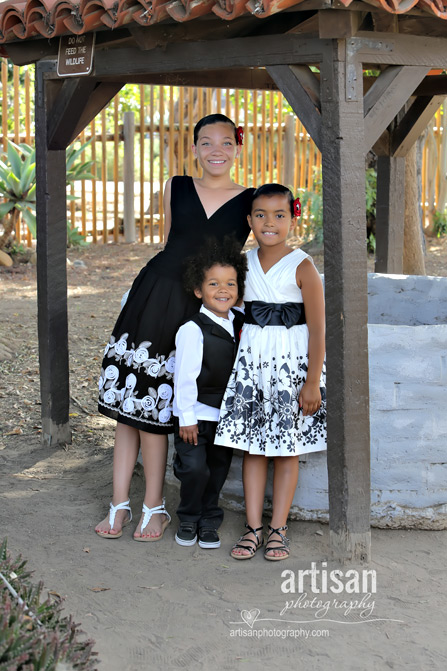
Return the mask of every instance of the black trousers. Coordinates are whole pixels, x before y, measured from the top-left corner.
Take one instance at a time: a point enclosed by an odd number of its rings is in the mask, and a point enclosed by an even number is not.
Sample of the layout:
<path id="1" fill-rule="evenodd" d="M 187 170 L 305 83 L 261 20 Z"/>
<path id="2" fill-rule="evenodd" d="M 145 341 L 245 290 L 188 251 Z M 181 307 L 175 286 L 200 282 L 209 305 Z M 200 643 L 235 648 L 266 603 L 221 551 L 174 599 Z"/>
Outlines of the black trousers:
<path id="1" fill-rule="evenodd" d="M 217 529 L 223 521 L 223 511 L 218 504 L 219 495 L 228 474 L 233 453 L 233 449 L 213 444 L 217 423 L 203 420 L 198 420 L 198 445 L 191 445 L 185 442 L 180 438 L 178 420 L 176 420 L 174 438 L 176 453 L 173 466 L 175 475 L 180 481 L 180 502 L 177 512 L 180 521 L 197 522 L 199 527 L 208 526 Z"/>

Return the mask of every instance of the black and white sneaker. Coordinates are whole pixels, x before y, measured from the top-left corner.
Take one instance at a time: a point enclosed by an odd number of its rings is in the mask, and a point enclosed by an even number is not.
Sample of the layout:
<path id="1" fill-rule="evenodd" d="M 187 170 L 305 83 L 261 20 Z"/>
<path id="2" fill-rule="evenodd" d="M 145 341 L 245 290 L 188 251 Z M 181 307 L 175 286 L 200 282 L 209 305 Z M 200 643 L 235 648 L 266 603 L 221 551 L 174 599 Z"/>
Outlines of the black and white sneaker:
<path id="1" fill-rule="evenodd" d="M 179 527 L 175 535 L 175 540 L 179 545 L 184 546 L 191 546 L 195 544 L 197 540 L 197 523 L 193 522 L 181 522 Z"/>
<path id="2" fill-rule="evenodd" d="M 206 549 L 211 549 L 220 548 L 221 542 L 218 535 L 217 530 L 211 527 L 201 527 L 198 532 L 199 538 L 199 547 Z"/>

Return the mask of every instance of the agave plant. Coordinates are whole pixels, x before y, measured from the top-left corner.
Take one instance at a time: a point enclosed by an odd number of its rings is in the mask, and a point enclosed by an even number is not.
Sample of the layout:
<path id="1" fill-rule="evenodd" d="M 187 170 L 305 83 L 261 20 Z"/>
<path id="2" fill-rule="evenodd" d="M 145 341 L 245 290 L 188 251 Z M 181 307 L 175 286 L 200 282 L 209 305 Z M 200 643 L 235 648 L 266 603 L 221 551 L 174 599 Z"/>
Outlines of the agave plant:
<path id="1" fill-rule="evenodd" d="M 4 232 L 0 240 L 0 249 L 6 245 L 22 216 L 34 237 L 36 230 L 36 218 L 35 214 L 36 202 L 35 161 L 35 150 L 25 144 L 17 145 L 9 140 L 7 152 L 2 155 L 0 162 L 0 197 L 6 201 L 0 204 L 0 219 L 3 219 Z"/>
<path id="2" fill-rule="evenodd" d="M 24 143 L 18 145 L 8 140 L 8 149 L 2 156 L 0 160 L 0 199 L 4 200 L 0 205 L 0 220 L 3 224 L 4 231 L 0 241 L 0 250 L 6 246 L 21 219 L 25 221 L 33 237 L 36 237 L 36 192 L 35 149 Z M 91 141 L 91 139 L 76 150 L 73 144 L 66 150 L 66 175 L 67 185 L 79 180 L 96 179 L 91 171 L 94 161 L 78 162 L 79 158 Z M 70 244 L 80 244 L 85 239 L 76 229 L 72 229 L 68 224 Z M 78 197 L 67 193 L 67 200 L 72 200 Z"/>

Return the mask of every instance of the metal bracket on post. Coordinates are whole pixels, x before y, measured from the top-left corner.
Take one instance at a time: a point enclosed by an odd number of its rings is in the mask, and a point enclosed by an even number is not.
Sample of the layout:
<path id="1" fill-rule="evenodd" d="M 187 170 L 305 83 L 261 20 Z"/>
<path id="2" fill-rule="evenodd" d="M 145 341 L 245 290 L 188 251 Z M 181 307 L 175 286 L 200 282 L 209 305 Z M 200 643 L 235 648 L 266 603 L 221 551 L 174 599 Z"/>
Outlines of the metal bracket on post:
<path id="1" fill-rule="evenodd" d="M 368 39 L 352 37 L 346 40 L 345 48 L 346 50 L 346 101 L 353 101 L 358 100 L 357 93 L 357 79 L 356 68 L 358 52 L 363 50 L 382 51 L 392 52 L 394 47 L 392 42 L 386 42 L 382 40 L 378 41 Z"/>

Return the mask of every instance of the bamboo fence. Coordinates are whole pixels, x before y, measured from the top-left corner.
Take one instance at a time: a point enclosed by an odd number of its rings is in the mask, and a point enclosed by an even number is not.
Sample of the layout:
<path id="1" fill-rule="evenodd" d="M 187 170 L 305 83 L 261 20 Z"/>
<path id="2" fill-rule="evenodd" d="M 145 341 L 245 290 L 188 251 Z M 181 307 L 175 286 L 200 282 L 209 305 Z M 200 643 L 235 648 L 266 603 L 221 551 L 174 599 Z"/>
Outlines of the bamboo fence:
<path id="1" fill-rule="evenodd" d="M 93 173 L 96 179 L 74 183 L 68 190 L 78 198 L 67 202 L 68 222 L 95 244 L 122 241 L 124 204 L 123 183 L 124 157 L 124 113 L 130 110 L 134 111 L 135 127 L 132 150 L 134 154 L 134 203 L 137 237 L 139 241 L 158 242 L 162 236 L 163 216 L 162 188 L 167 178 L 176 174 L 200 175 L 191 150 L 194 123 L 206 114 L 219 112 L 227 115 L 244 128 L 244 146 L 233 173 L 234 180 L 248 187 L 276 181 L 287 184 L 296 194 L 304 190 L 313 191 L 321 169 L 321 155 L 299 120 L 295 117 L 281 93 L 275 92 L 164 86 L 128 86 L 123 88 L 110 103 L 83 131 L 76 143 L 90 142 L 80 158 L 94 161 Z M 1 75 L 2 85 L 0 103 L 2 133 L 1 144 L 5 151 L 8 140 L 34 145 L 33 68 L 14 66 L 1 58 Z M 443 133 L 443 107 L 428 128 L 423 151 L 422 178 L 422 206 L 425 220 L 438 204 L 444 209 L 447 199 L 447 135 Z M 17 242 L 28 245 L 33 244 L 29 233 L 23 225 L 16 233 Z M 297 233 L 301 234 L 308 221 L 309 212 L 305 210 Z"/>

